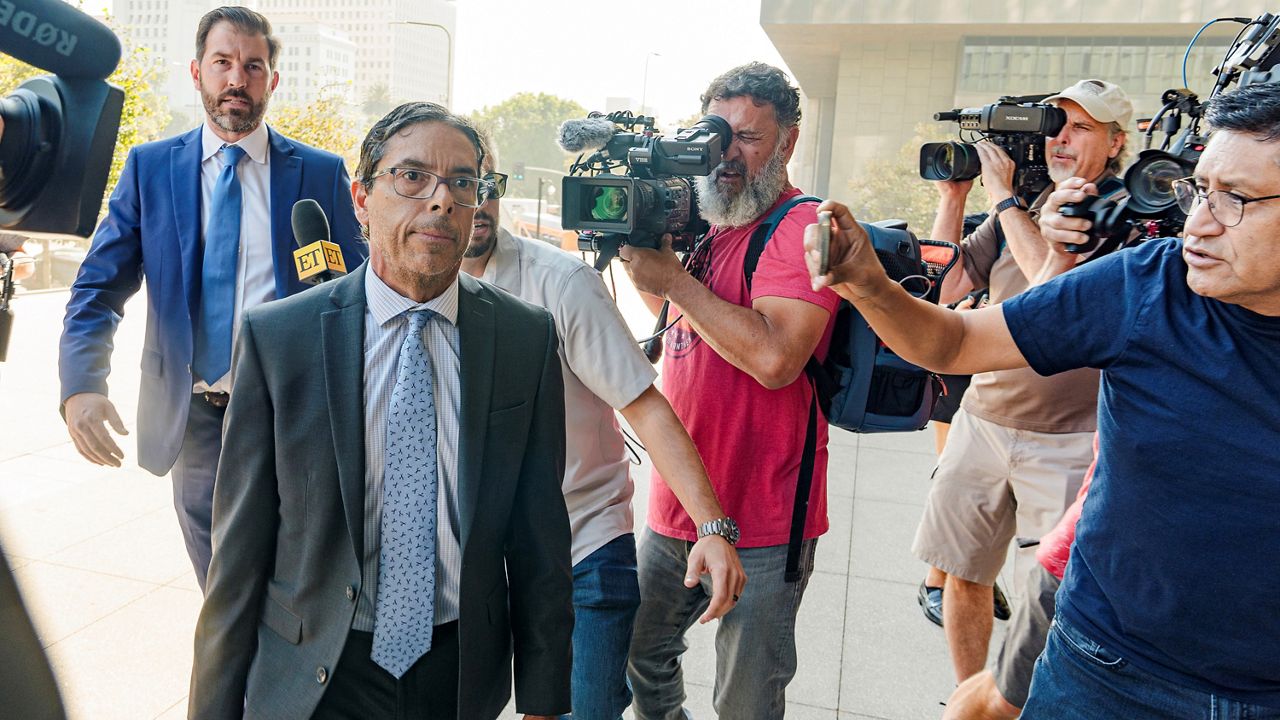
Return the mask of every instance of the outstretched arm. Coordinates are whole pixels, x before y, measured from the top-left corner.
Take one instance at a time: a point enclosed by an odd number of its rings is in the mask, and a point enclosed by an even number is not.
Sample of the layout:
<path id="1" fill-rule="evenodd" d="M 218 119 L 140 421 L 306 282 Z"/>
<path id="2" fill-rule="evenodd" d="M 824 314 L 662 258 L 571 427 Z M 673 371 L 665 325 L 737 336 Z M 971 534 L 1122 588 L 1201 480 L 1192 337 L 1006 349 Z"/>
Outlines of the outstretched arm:
<path id="1" fill-rule="evenodd" d="M 886 345 L 908 361 L 935 371 L 950 374 L 966 374 L 1028 366 L 1013 339 L 999 305 L 958 313 L 913 297 L 887 276 L 861 226 L 857 224 L 847 206 L 828 200 L 819 209 L 834 212 L 830 252 L 831 272 L 818 276 L 817 226 L 807 227 L 805 236 L 806 259 L 816 287 L 829 286 L 854 306 Z"/>

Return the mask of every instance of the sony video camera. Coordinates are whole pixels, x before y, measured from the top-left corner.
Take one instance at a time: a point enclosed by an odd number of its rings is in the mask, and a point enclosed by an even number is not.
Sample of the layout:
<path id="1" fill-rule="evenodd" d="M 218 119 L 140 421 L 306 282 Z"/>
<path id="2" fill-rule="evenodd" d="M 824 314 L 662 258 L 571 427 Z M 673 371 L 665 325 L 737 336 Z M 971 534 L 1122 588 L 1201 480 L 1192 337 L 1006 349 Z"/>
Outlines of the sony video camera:
<path id="1" fill-rule="evenodd" d="M 667 139 L 654 130 L 654 118 L 621 111 L 608 114 L 592 113 L 584 120 L 567 120 L 560 128 L 559 144 L 567 151 L 581 153 L 562 183 L 562 227 L 579 231 L 579 249 L 598 252 L 597 269 L 605 268 L 623 244 L 657 249 L 664 234 L 674 235 L 673 249 L 687 253 L 695 238 L 707 232 L 708 224 L 698 215 L 691 177 L 709 175 L 720 163 L 733 135 L 726 120 L 711 114 Z"/>
<path id="2" fill-rule="evenodd" d="M 1016 164 L 1012 190 L 1019 197 L 1032 197 L 1050 184 L 1045 154 L 1045 138 L 1056 136 L 1066 123 L 1066 113 L 1057 107 L 1039 102 L 1048 95 L 1001 97 L 997 102 L 978 108 L 967 108 L 935 113 L 934 120 L 958 122 L 962 142 L 925 143 L 920 149 L 920 176 L 930 181 L 956 181 L 973 179 L 981 174 L 981 162 L 973 141 L 987 139 L 1000 146 Z"/>
<path id="3" fill-rule="evenodd" d="M 1082 203 L 1063 205 L 1062 215 L 1087 219 L 1091 222 L 1088 242 L 1068 247 L 1072 252 L 1094 251 L 1094 258 L 1121 246 L 1156 238 L 1181 235 L 1186 218 L 1176 202 L 1173 181 L 1192 175 L 1208 139 L 1200 128 L 1205 105 L 1188 88 L 1168 89 L 1162 96 L 1162 108 L 1152 119 L 1140 122 L 1139 129 L 1144 131 L 1144 148 L 1125 174 L 1124 181 L 1127 196 L 1101 197 Z M 1251 21 L 1240 18 L 1223 18 L 1247 24 L 1213 72 L 1217 76 L 1210 99 L 1237 82 L 1241 86 L 1280 81 L 1280 16 L 1264 13 Z M 1156 132 L 1163 132 L 1165 137 L 1158 148 L 1152 147 Z M 1182 127 L 1183 117 L 1190 118 L 1187 128 Z"/>

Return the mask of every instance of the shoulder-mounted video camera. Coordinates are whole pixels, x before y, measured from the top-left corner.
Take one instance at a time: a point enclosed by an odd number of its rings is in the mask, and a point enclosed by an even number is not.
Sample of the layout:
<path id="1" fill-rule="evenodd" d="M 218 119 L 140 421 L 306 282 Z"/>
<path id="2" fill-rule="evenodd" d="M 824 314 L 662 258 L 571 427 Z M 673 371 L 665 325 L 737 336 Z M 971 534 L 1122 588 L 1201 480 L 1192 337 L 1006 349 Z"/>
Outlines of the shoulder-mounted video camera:
<path id="1" fill-rule="evenodd" d="M 1066 111 L 1041 101 L 1049 95 L 1002 97 L 996 102 L 979 108 L 967 108 L 935 113 L 934 120 L 957 122 L 962 140 L 923 144 L 920 153 L 920 177 L 933 181 L 957 181 L 973 179 L 981 174 L 981 162 L 974 143 L 981 139 L 989 140 L 1003 149 L 1015 163 L 1013 190 L 1018 197 L 1032 197 L 1051 184 L 1045 154 L 1045 138 L 1056 136 L 1066 123 Z"/>
<path id="2" fill-rule="evenodd" d="M 691 177 L 708 175 L 719 165 L 733 135 L 727 121 L 715 115 L 705 116 L 690 128 L 678 130 L 672 137 L 664 137 L 654 129 L 654 118 L 621 111 L 608 114 L 592 113 L 586 119 L 565 121 L 560 128 L 559 144 L 567 151 L 581 153 L 562 183 L 562 227 L 579 231 L 579 249 L 597 252 L 597 270 L 608 265 L 622 244 L 658 248 L 664 233 L 673 235 L 673 248 L 684 253 L 710 226 L 698 215 Z"/>

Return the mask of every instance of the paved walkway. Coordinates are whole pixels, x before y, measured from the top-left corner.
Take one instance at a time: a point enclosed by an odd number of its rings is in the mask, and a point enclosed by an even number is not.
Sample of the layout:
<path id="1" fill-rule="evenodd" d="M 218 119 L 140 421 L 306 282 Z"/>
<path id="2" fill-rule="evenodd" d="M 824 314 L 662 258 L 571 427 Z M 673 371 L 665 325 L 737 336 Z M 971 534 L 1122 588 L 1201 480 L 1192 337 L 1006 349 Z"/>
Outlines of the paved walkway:
<path id="1" fill-rule="evenodd" d="M 66 292 L 22 295 L 13 305 L 17 316 L 8 362 L 0 365 L 0 535 L 60 681 L 72 718 L 79 720 L 166 720 L 185 717 L 193 628 L 201 601 L 174 517 L 169 482 L 137 468 L 134 439 L 125 437 L 126 468 L 100 469 L 79 458 L 57 413 L 56 350 Z M 832 440 L 829 496 L 831 531 L 819 541 L 816 569 L 799 615 L 799 673 L 789 689 L 787 717 L 805 720 L 937 718 L 953 684 L 942 632 L 923 619 L 914 598 L 924 567 L 910 555 L 909 546 L 926 495 L 933 462 L 931 433 L 865 437 L 835 431 Z M 133 428 L 145 307 L 139 296 L 130 306 L 117 336 L 111 393 L 128 427 Z M 693 630 L 685 663 L 690 709 L 696 718 L 711 718 L 714 624 Z M 641 332 L 648 322 L 621 282 L 624 312 Z M 647 468 L 636 469 L 638 518 L 647 499 Z"/>

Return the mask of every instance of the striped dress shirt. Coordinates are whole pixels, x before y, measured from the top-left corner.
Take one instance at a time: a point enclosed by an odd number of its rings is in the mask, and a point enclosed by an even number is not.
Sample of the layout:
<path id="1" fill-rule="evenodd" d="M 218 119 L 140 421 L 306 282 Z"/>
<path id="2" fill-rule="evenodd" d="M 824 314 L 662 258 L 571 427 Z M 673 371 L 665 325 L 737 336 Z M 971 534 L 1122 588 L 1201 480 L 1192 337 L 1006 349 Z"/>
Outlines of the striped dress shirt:
<path id="1" fill-rule="evenodd" d="M 458 314 L 459 285 L 456 279 L 442 294 L 425 303 L 417 303 L 389 288 L 369 266 L 365 274 L 366 305 L 364 343 L 365 496 L 364 507 L 364 552 L 361 587 L 352 629 L 372 633 L 374 625 L 381 542 L 380 528 L 383 508 L 387 415 L 395 383 L 400 349 L 409 327 L 406 312 L 425 308 L 436 313 L 424 330 L 425 347 L 432 363 L 434 397 L 437 415 L 437 474 L 438 480 L 435 624 L 443 624 L 458 619 L 461 558 L 457 485 L 460 396 Z"/>

